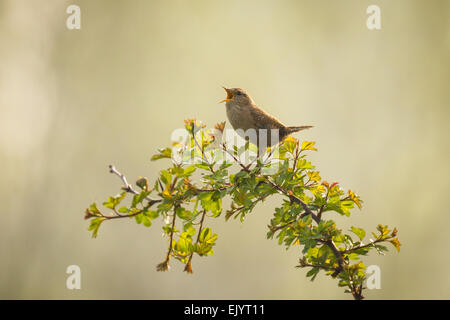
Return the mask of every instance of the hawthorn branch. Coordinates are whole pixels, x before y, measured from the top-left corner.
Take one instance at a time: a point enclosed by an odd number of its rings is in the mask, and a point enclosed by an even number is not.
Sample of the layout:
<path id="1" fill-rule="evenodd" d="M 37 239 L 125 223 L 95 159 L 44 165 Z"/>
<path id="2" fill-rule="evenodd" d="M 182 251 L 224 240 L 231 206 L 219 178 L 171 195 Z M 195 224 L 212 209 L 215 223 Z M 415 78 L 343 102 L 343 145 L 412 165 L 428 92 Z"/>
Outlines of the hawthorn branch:
<path id="1" fill-rule="evenodd" d="M 203 227 L 204 218 L 205 218 L 207 211 L 205 210 L 203 210 L 202 216 L 201 218 L 197 236 L 196 243 L 197 244 L 199 243 L 201 231 L 202 231 Z M 188 273 L 193 273 L 191 262 L 192 261 L 194 252 L 192 252 L 189 257 L 189 259 L 185 266 L 184 272 L 185 271 Z"/>
<path id="2" fill-rule="evenodd" d="M 227 220 L 237 212 L 241 210 L 246 208 L 246 206 L 242 206 L 238 207 L 228 211 L 226 214 L 226 220 Z M 262 201 L 270 195 L 265 195 L 258 198 L 253 202 L 252 201 L 251 210 L 258 202 Z"/>
<path id="3" fill-rule="evenodd" d="M 298 142 L 297 145 L 294 159 L 293 166 L 293 170 L 295 174 L 297 170 L 296 170 L 298 159 L 302 150 L 299 150 L 298 146 Z"/>
<path id="4" fill-rule="evenodd" d="M 123 174 L 116 169 L 114 165 L 109 165 L 109 169 L 110 173 L 117 175 L 122 181 L 124 185 L 122 189 L 127 192 L 136 195 L 140 193 L 134 189 L 128 182 L 127 179 L 124 174 Z M 154 200 L 147 196 L 147 197 L 144 198 L 148 201 L 151 207 L 153 204 L 161 202 L 163 200 Z"/>
<path id="5" fill-rule="evenodd" d="M 176 215 L 176 211 L 179 207 L 180 206 L 176 206 L 174 209 L 174 213 L 172 223 L 170 235 L 170 239 L 169 246 L 166 259 L 168 260 L 170 259 L 170 255 L 172 251 L 173 247 L 173 238 L 175 229 Z"/>
<path id="6" fill-rule="evenodd" d="M 108 216 L 101 213 L 100 213 L 102 217 L 106 219 L 107 220 L 109 220 L 121 218 L 128 218 L 136 216 L 140 214 L 149 208 L 150 206 L 147 205 L 146 208 L 143 209 L 131 214 L 125 215 L 117 214 L 119 213 L 115 212 L 116 215 L 112 216 Z"/>
<path id="7" fill-rule="evenodd" d="M 302 218 L 305 216 L 310 215 L 317 224 L 319 224 L 322 218 L 316 215 L 315 215 L 305 202 L 304 202 L 293 194 L 293 193 L 286 190 L 280 186 L 267 179 L 270 185 L 290 198 L 290 200 L 302 206 L 305 212 L 299 217 Z M 330 248 L 338 263 L 338 266 L 332 276 L 335 277 L 341 272 L 343 271 L 344 267 L 344 260 L 340 251 L 335 244 L 331 239 L 323 242 Z"/>
<path id="8" fill-rule="evenodd" d="M 198 192 L 206 192 L 223 191 L 233 187 L 235 185 L 231 184 L 228 184 L 218 188 L 205 189 L 195 188 L 194 190 Z"/>
<path id="9" fill-rule="evenodd" d="M 201 132 L 202 136 L 202 145 L 200 145 L 196 138 L 196 134 L 193 132 L 191 133 L 194 141 L 197 146 L 200 150 L 202 155 L 202 160 L 203 160 L 208 164 L 209 168 L 209 170 L 213 173 L 214 173 L 214 169 L 212 167 L 210 162 L 205 153 L 203 142 L 203 131 Z"/>
<path id="10" fill-rule="evenodd" d="M 363 287 L 362 283 L 358 285 L 356 284 L 354 280 L 353 274 L 351 271 L 349 274 L 349 279 L 351 284 L 349 286 L 351 292 L 355 300 L 361 300 L 365 298 L 362 294 Z"/>
<path id="11" fill-rule="evenodd" d="M 305 202 L 304 202 L 299 198 L 294 195 L 291 191 L 286 190 L 280 186 L 267 179 L 267 182 L 274 188 L 287 196 L 291 201 L 301 205 L 305 212 L 301 217 L 303 217 L 310 214 L 314 221 L 318 224 L 320 223 L 320 219 L 315 215 Z"/>
<path id="12" fill-rule="evenodd" d="M 244 165 L 236 156 L 229 151 L 224 143 L 222 143 L 222 149 L 232 157 L 236 163 L 238 163 L 246 172 L 250 172 L 249 167 Z"/>
<path id="13" fill-rule="evenodd" d="M 317 215 L 319 219 L 320 220 L 322 216 L 323 211 L 325 206 L 325 204 L 323 204 L 320 208 L 318 213 Z M 327 203 L 329 195 L 329 189 L 327 189 L 327 191 L 325 199 L 325 203 Z"/>
<path id="14" fill-rule="evenodd" d="M 305 260 L 300 260 L 300 266 L 297 267 L 306 267 L 317 268 L 328 271 L 330 270 L 334 270 L 335 269 L 329 266 L 323 265 L 310 264 L 304 261 Z"/>
<path id="15" fill-rule="evenodd" d="M 100 211 L 98 211 L 98 214 L 93 214 L 87 209 L 85 216 L 85 219 L 89 219 L 93 217 L 101 217 L 105 219 L 106 220 L 110 220 L 124 218 L 128 218 L 136 216 L 148 210 L 154 203 L 148 202 L 146 206 L 142 209 L 137 211 L 130 214 L 120 214 L 114 207 L 112 210 L 114 214 L 115 215 L 106 215 Z"/>
<path id="16" fill-rule="evenodd" d="M 169 236 L 170 242 L 169 240 L 169 245 L 165 260 L 156 266 L 157 271 L 165 271 L 169 270 L 169 263 L 171 255 L 173 248 L 173 239 L 175 231 L 176 213 L 176 211 L 179 207 L 179 205 L 174 207 L 173 213 L 173 217 L 171 226 L 171 230 Z"/>
<path id="17" fill-rule="evenodd" d="M 302 218 L 305 216 L 310 215 L 317 224 L 320 224 L 321 218 L 314 214 L 307 204 L 297 197 L 291 192 L 289 192 L 280 186 L 276 184 L 269 180 L 267 180 L 273 187 L 281 192 L 290 198 L 290 200 L 296 203 L 301 205 L 305 211 L 300 217 Z M 335 244 L 331 239 L 323 242 L 330 248 L 338 263 L 338 266 L 332 276 L 335 277 L 341 272 L 343 271 L 344 267 L 344 260 L 340 251 Z"/>
<path id="18" fill-rule="evenodd" d="M 360 249 L 363 249 L 371 247 L 375 247 L 375 245 L 376 243 L 385 242 L 392 238 L 392 237 L 388 238 L 384 238 L 386 239 L 380 238 L 370 242 L 369 244 L 363 245 L 359 245 L 350 249 L 348 249 L 342 252 L 346 254 L 351 253 Z"/>
<path id="19" fill-rule="evenodd" d="M 344 260 L 340 251 L 335 244 L 332 239 L 330 239 L 324 242 L 329 248 L 330 248 L 338 263 L 338 267 L 334 270 L 336 271 L 330 276 L 335 277 L 341 272 L 344 270 Z"/>
<path id="20" fill-rule="evenodd" d="M 293 220 L 282 225 L 280 225 L 275 227 L 268 225 L 270 226 L 268 226 L 271 231 L 275 233 L 276 232 L 280 230 L 290 226 L 298 220 L 296 219 Z"/>

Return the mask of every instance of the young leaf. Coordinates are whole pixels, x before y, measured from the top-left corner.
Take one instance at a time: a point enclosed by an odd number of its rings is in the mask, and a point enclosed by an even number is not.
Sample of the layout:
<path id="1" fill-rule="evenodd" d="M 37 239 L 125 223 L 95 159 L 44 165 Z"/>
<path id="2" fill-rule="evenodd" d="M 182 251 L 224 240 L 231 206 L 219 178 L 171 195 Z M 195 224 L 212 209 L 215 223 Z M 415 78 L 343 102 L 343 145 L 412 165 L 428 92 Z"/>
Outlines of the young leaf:
<path id="1" fill-rule="evenodd" d="M 364 229 L 360 228 L 358 228 L 353 226 L 352 225 L 351 230 L 354 234 L 358 236 L 358 238 L 362 241 L 364 238 L 366 234 Z"/>
<path id="2" fill-rule="evenodd" d="M 151 161 L 153 161 L 165 158 L 171 158 L 172 156 L 172 149 L 170 148 L 166 148 L 164 149 L 158 149 L 159 153 L 152 156 Z"/>
<path id="3" fill-rule="evenodd" d="M 399 238 L 392 238 L 394 239 L 390 240 L 390 243 L 394 246 L 398 253 L 400 250 L 400 248 L 401 244 L 398 239 Z"/>
<path id="4" fill-rule="evenodd" d="M 302 143 L 301 150 L 309 150 L 316 151 L 318 150 L 314 147 L 315 143 L 316 142 L 304 141 Z"/>
<path id="5" fill-rule="evenodd" d="M 88 228 L 89 231 L 92 231 L 92 237 L 95 238 L 97 237 L 99 228 L 101 224 L 101 223 L 106 219 L 102 217 L 100 218 L 96 218 L 92 220 L 91 221 L 90 225 Z"/>

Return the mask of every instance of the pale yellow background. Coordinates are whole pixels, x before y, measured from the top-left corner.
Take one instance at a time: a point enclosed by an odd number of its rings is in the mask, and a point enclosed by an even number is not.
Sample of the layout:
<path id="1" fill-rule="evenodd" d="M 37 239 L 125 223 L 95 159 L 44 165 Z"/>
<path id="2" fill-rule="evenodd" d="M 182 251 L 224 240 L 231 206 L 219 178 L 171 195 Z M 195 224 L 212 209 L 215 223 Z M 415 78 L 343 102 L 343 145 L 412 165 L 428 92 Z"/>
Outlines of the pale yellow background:
<path id="1" fill-rule="evenodd" d="M 319 152 L 311 156 L 324 178 L 360 193 L 366 204 L 349 219 L 335 218 L 345 230 L 352 224 L 373 231 L 378 223 L 398 227 L 402 248 L 400 254 L 372 255 L 364 262 L 382 267 L 382 290 L 365 292 L 369 299 L 450 299 L 449 215 L 450 2 L 445 0 L 257 1 L 50 1 L 0 0 L 0 298 L 77 299 L 81 298 L 122 299 L 350 299 L 334 281 L 321 275 L 312 283 L 305 278 L 305 270 L 296 269 L 299 249 L 286 250 L 265 238 L 268 222 L 280 198 L 275 196 L 250 214 L 244 224 L 220 218 L 209 223 L 219 235 L 215 256 L 193 259 L 194 275 L 183 274 L 181 265 L 174 261 L 171 272 L 157 273 L 154 266 L 163 260 L 167 243 L 161 236 L 160 222 L 148 229 L 129 221 L 105 222 L 97 239 L 91 239 L 83 217 L 85 206 L 117 192 L 121 182 L 107 172 L 107 165 L 114 164 L 133 181 L 141 174 L 153 179 L 165 163 L 148 161 L 156 148 L 169 145 L 172 130 L 181 126 L 185 118 L 195 117 L 210 125 L 225 119 L 224 106 L 216 103 L 225 97 L 220 85 L 245 88 L 259 105 L 290 125 L 314 124 L 315 128 L 295 136 L 317 142 Z M 82 30 L 70 31 L 65 27 L 67 5 L 77 3 L 82 9 Z M 65 287 L 67 265 L 78 264 L 82 271 L 82 291 L 69 291 Z M 382 31 L 369 31 L 366 27 L 366 8 L 373 3 L 381 6 Z"/>

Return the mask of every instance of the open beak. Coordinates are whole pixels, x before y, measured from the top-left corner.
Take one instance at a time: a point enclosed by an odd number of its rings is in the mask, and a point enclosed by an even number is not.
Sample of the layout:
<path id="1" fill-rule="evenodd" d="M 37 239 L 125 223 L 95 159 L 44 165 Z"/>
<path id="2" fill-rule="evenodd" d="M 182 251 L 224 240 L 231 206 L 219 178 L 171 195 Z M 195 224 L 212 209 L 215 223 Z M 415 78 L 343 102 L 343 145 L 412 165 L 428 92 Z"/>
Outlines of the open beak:
<path id="1" fill-rule="evenodd" d="M 222 88 L 226 91 L 227 95 L 226 99 L 223 100 L 218 103 L 228 102 L 226 101 L 231 101 L 233 97 L 231 90 L 224 87 Z"/>

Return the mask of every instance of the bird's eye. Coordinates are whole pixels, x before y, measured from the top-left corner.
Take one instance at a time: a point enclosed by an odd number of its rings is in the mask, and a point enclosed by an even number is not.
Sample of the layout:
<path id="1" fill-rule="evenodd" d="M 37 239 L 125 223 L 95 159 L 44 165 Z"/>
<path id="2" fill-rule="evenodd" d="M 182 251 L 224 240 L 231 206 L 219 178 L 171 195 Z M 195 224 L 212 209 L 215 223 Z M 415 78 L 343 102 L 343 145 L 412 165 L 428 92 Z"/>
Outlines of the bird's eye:
<path id="1" fill-rule="evenodd" d="M 242 95 L 244 94 L 240 91 L 237 91 L 236 94 L 238 95 Z"/>

